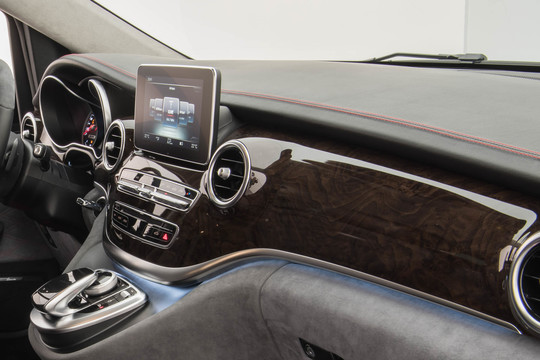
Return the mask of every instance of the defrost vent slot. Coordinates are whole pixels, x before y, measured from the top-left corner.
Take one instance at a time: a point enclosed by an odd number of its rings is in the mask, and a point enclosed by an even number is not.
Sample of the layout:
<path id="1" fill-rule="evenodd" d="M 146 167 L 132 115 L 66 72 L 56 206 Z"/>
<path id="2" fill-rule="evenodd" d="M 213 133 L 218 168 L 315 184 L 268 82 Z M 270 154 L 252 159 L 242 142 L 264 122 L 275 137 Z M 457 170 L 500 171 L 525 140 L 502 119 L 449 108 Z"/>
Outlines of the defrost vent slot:
<path id="1" fill-rule="evenodd" d="M 117 184 L 117 189 L 122 192 L 177 210 L 186 211 L 195 203 L 199 195 L 198 191 L 183 184 L 132 169 L 123 169 Z"/>

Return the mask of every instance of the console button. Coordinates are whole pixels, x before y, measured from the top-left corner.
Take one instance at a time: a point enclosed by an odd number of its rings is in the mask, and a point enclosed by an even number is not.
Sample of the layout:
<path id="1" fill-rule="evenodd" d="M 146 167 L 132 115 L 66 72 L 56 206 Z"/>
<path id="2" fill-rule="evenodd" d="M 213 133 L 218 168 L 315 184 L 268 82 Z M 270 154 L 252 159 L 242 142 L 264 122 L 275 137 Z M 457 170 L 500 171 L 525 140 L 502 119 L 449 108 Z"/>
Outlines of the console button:
<path id="1" fill-rule="evenodd" d="M 121 180 L 119 181 L 118 182 L 118 188 L 122 190 L 126 191 L 133 194 L 137 194 L 137 190 L 138 186 L 137 183 L 135 183 L 129 182 L 125 180 Z"/>
<path id="2" fill-rule="evenodd" d="M 123 227 L 126 228 L 129 226 L 129 218 L 127 215 L 119 213 L 118 211 L 114 210 L 113 211 L 112 218 L 114 222 Z"/>
<path id="3" fill-rule="evenodd" d="M 94 312 L 100 310 L 100 306 L 99 308 L 98 305 L 93 305 L 91 306 L 90 306 L 80 311 L 80 312 L 85 313 L 89 313 Z"/>
<path id="4" fill-rule="evenodd" d="M 137 187 L 138 195 L 143 197 L 146 198 L 150 198 L 152 193 L 153 192 L 149 189 L 142 187 Z"/>
<path id="5" fill-rule="evenodd" d="M 115 295 L 116 300 L 119 302 L 120 302 L 127 298 L 131 296 L 131 295 L 128 291 L 124 290 L 119 293 Z"/>
<path id="6" fill-rule="evenodd" d="M 165 192 L 164 193 L 161 189 L 157 192 L 153 193 L 153 198 L 157 201 L 170 206 L 179 208 L 184 209 L 188 207 L 189 203 L 186 201 L 178 198 Z"/>
<path id="7" fill-rule="evenodd" d="M 130 287 L 126 290 L 130 295 L 134 295 L 136 294 L 136 290 L 134 288 Z"/>
<path id="8" fill-rule="evenodd" d="M 172 240 L 173 234 L 172 232 L 164 231 L 163 232 L 161 236 L 161 241 L 168 243 L 168 242 Z"/>
<path id="9" fill-rule="evenodd" d="M 157 227 L 152 225 L 147 225 L 147 226 L 143 234 L 143 237 L 156 239 L 160 239 L 162 235 L 163 231 Z"/>
<path id="10" fill-rule="evenodd" d="M 194 200 L 197 194 L 196 192 L 186 188 L 184 194 L 184 196 L 188 198 L 193 200 L 193 198 Z"/>
<path id="11" fill-rule="evenodd" d="M 106 307 L 110 306 L 119 302 L 118 301 L 115 297 L 116 296 L 112 296 L 102 301 L 101 304 L 105 306 Z"/>
<path id="12" fill-rule="evenodd" d="M 172 234 L 168 232 L 164 231 L 161 236 L 161 240 L 165 242 L 169 242 L 171 240 L 172 236 Z"/>
<path id="13" fill-rule="evenodd" d="M 189 202 L 185 201 L 175 197 L 170 197 L 170 199 L 168 201 L 174 206 L 179 207 L 184 209 L 188 207 L 189 206 Z"/>

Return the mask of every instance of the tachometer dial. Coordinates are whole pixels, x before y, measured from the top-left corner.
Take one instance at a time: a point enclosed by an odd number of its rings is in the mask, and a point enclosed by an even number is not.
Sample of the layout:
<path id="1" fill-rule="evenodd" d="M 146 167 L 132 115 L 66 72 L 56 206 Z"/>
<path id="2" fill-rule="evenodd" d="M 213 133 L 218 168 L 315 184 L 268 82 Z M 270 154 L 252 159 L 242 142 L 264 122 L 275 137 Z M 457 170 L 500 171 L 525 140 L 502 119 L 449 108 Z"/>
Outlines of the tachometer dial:
<path id="1" fill-rule="evenodd" d="M 98 136 L 98 123 L 96 118 L 94 114 L 90 113 L 87 119 L 83 128 L 82 135 L 82 143 L 87 146 L 94 146 L 97 140 Z"/>

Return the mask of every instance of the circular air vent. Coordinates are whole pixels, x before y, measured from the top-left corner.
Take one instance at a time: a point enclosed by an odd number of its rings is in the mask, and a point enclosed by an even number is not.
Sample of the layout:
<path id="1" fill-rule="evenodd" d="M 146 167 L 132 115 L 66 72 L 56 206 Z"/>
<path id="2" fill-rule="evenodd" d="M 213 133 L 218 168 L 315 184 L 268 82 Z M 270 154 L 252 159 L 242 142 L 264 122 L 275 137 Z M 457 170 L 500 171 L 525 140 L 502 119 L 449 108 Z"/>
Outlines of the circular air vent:
<path id="1" fill-rule="evenodd" d="M 241 198 L 248 186 L 250 177 L 251 165 L 247 149 L 240 141 L 232 140 L 219 147 L 210 162 L 208 177 L 208 191 L 210 199 L 220 208 L 224 208 L 232 206 Z"/>
<path id="2" fill-rule="evenodd" d="M 35 118 L 33 114 L 29 112 L 25 114 L 21 122 L 21 136 L 25 139 L 32 140 L 30 141 L 37 142 L 37 123 Z"/>
<path id="3" fill-rule="evenodd" d="M 123 155 L 125 144 L 125 129 L 123 124 L 120 120 L 115 120 L 108 129 L 104 139 L 103 146 L 103 161 L 106 169 L 110 171 L 114 170 L 120 162 Z"/>
<path id="4" fill-rule="evenodd" d="M 510 302 L 513 311 L 517 319 L 527 328 L 540 335 L 540 233 L 536 233 L 524 242 L 515 255 L 510 272 L 510 284 L 509 288 Z"/>

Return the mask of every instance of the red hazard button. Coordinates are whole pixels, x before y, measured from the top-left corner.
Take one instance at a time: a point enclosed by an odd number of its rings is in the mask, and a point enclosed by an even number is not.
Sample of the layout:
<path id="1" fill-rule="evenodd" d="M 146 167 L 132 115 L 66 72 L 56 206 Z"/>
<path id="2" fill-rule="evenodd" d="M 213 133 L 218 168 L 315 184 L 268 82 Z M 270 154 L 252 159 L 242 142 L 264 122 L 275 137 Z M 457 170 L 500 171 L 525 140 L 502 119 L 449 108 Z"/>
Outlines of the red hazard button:
<path id="1" fill-rule="evenodd" d="M 164 233 L 162 236 L 162 240 L 165 241 L 169 241 L 169 235 L 168 233 Z"/>

